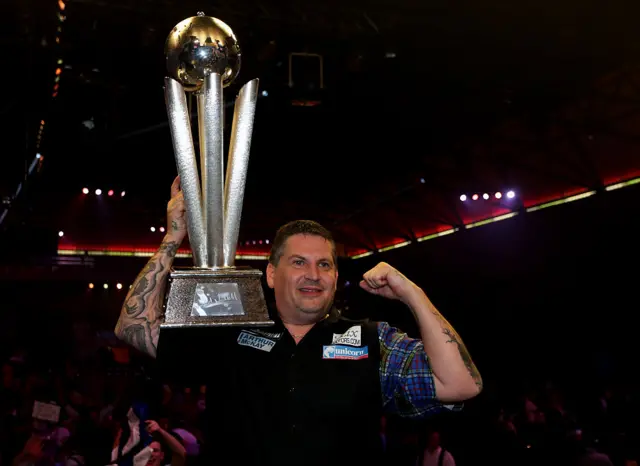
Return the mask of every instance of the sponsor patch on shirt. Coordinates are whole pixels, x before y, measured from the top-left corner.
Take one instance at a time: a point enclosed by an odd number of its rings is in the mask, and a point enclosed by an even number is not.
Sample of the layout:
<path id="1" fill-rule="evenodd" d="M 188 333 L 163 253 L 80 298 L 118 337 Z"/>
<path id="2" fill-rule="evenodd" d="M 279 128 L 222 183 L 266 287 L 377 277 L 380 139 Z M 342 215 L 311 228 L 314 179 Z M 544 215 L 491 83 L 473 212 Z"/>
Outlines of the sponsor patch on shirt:
<path id="1" fill-rule="evenodd" d="M 346 360 L 353 360 L 368 359 L 368 345 L 360 348 L 354 348 L 349 346 L 337 345 L 323 345 L 323 359 Z"/>
<path id="2" fill-rule="evenodd" d="M 275 346 L 276 342 L 268 338 L 260 336 L 244 331 L 242 331 L 239 336 L 237 341 L 239 345 L 247 346 L 263 351 L 270 352 L 273 347 Z"/>
<path id="3" fill-rule="evenodd" d="M 350 327 L 345 333 L 341 334 L 333 334 L 332 344 L 336 345 L 340 345 L 361 346 L 362 342 L 362 327 L 359 325 Z"/>

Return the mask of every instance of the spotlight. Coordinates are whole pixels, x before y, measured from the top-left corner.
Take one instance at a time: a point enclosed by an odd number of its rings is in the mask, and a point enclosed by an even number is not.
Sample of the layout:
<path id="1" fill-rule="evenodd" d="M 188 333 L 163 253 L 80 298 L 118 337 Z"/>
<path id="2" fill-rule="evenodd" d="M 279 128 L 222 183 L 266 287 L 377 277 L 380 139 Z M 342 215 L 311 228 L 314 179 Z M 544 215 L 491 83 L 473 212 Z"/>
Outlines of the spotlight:
<path id="1" fill-rule="evenodd" d="M 122 289 L 122 285 L 121 283 L 117 283 L 116 287 L 118 290 Z"/>
<path id="2" fill-rule="evenodd" d="M 124 197 L 126 193 L 127 192 L 123 191 L 121 193 L 121 197 Z"/>
<path id="3" fill-rule="evenodd" d="M 114 192 L 113 190 L 109 190 L 108 192 L 108 196 L 113 196 Z"/>
<path id="4" fill-rule="evenodd" d="M 268 239 L 264 241 L 266 242 L 264 243 L 269 244 L 269 240 Z"/>
<path id="5" fill-rule="evenodd" d="M 268 91 L 264 90 L 262 92 L 262 96 L 265 97 L 269 96 L 268 95 Z"/>
<path id="6" fill-rule="evenodd" d="M 109 286 L 106 282 L 103 286 L 104 289 L 108 289 Z"/>
<path id="7" fill-rule="evenodd" d="M 488 200 L 489 198 L 489 196 L 486 192 L 485 194 L 484 192 L 483 197 L 484 200 Z"/>
<path id="8" fill-rule="evenodd" d="M 88 289 L 92 289 L 94 288 L 94 284 L 93 283 L 89 283 L 88 287 L 90 288 Z"/>
<path id="9" fill-rule="evenodd" d="M 472 197 L 472 198 L 474 201 L 478 200 L 479 197 L 478 194 L 474 194 Z"/>
<path id="10" fill-rule="evenodd" d="M 84 195 L 89 194 L 89 189 L 85 187 L 85 189 L 84 187 L 82 191 Z"/>
<path id="11" fill-rule="evenodd" d="M 464 194 L 460 196 L 460 201 L 464 202 L 465 201 L 467 200 L 467 196 Z"/>
<path id="12" fill-rule="evenodd" d="M 58 234 L 59 237 L 63 237 L 64 236 L 64 232 L 63 231 L 59 231 Z"/>
<path id="13" fill-rule="evenodd" d="M 156 231 L 155 227 L 152 226 L 150 229 L 151 232 L 155 232 Z"/>
<path id="14" fill-rule="evenodd" d="M 95 194 L 99 196 L 102 194 L 102 190 L 100 189 L 96 189 Z"/>
<path id="15" fill-rule="evenodd" d="M 500 199 L 502 196 L 503 195 L 499 192 L 496 192 L 495 195 L 496 199 Z"/>
<path id="16" fill-rule="evenodd" d="M 508 191 L 507 193 L 507 197 L 510 199 L 514 198 L 515 196 L 515 195 L 514 191 Z"/>
<path id="17" fill-rule="evenodd" d="M 164 227 L 160 227 L 159 230 L 161 232 L 165 232 L 165 228 Z"/>

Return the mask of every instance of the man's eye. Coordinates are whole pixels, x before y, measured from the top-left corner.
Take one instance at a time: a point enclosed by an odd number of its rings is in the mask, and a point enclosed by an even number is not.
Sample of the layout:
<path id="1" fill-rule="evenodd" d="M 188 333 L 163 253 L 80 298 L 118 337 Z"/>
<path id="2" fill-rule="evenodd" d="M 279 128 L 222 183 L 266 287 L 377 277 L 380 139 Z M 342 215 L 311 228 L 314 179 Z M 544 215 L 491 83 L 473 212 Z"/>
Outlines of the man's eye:
<path id="1" fill-rule="evenodd" d="M 294 265 L 303 265 L 304 261 L 300 260 L 295 260 L 294 263 Z"/>

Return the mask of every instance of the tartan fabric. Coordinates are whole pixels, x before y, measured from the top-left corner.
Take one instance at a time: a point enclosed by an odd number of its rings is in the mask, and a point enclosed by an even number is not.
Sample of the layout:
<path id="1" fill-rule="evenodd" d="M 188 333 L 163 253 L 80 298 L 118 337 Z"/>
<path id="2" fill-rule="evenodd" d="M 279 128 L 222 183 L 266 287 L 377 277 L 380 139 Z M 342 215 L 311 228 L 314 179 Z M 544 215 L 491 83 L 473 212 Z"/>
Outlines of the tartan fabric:
<path id="1" fill-rule="evenodd" d="M 436 399 L 434 375 L 421 340 L 412 338 L 385 322 L 378 322 L 377 327 L 381 353 L 380 376 L 383 407 L 388 411 L 392 412 L 402 417 L 413 418 L 420 418 L 447 410 L 458 411 L 462 409 L 464 403 L 444 404 Z"/>

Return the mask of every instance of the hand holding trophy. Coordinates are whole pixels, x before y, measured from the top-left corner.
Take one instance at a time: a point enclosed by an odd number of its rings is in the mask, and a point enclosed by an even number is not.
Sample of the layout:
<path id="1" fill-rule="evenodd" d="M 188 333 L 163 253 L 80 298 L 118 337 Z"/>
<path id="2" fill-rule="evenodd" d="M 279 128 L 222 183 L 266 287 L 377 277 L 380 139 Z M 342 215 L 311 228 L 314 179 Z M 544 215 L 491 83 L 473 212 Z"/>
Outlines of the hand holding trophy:
<path id="1" fill-rule="evenodd" d="M 175 156 L 186 207 L 188 233 L 195 267 L 172 270 L 166 295 L 164 327 L 219 326 L 264 326 L 273 324 L 268 315 L 261 282 L 262 272 L 254 269 L 235 267 L 235 260 L 258 90 L 258 78 L 250 81 L 242 87 L 236 99 L 229 151 L 227 172 L 224 176 L 223 150 L 224 146 L 223 89 L 237 77 L 241 61 L 240 48 L 230 27 L 218 19 L 199 13 L 196 17 L 187 18 L 174 27 L 166 41 L 165 52 L 169 77 L 165 77 L 165 98 Z M 198 113 L 198 132 L 200 152 L 200 177 L 198 171 L 186 92 L 195 93 Z"/>

